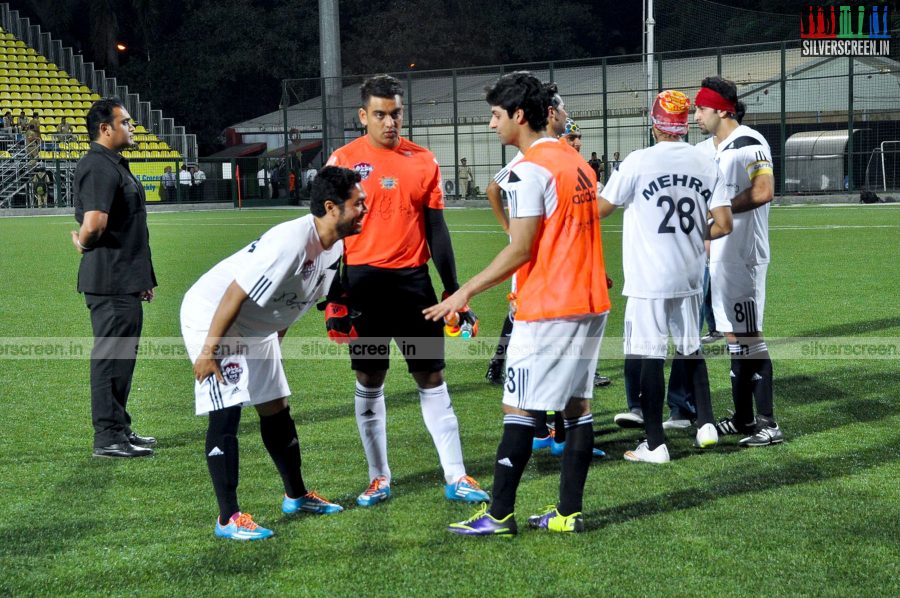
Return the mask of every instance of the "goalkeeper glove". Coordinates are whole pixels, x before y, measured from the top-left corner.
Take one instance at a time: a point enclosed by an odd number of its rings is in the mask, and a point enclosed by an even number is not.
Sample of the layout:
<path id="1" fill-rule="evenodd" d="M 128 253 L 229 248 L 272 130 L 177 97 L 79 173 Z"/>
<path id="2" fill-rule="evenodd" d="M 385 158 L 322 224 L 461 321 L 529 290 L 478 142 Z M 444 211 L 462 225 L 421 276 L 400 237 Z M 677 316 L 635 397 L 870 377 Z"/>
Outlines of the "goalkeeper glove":
<path id="1" fill-rule="evenodd" d="M 352 310 L 347 306 L 348 298 L 346 293 L 343 293 L 337 298 L 318 304 L 317 309 L 325 311 L 325 317 L 326 331 L 329 338 L 333 341 L 340 344 L 346 344 L 359 337 L 352 320 L 360 314 Z"/>

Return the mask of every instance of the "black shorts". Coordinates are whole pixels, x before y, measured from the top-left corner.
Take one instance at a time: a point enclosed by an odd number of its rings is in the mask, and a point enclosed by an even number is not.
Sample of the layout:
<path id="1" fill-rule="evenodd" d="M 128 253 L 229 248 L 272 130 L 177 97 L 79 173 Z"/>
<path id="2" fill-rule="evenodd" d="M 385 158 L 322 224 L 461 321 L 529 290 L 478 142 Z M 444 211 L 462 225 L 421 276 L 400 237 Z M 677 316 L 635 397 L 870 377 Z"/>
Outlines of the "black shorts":
<path id="1" fill-rule="evenodd" d="M 435 372 L 445 369 L 443 323 L 427 321 L 421 311 L 437 303 L 427 264 L 417 268 L 387 269 L 370 266 L 346 266 L 344 272 L 344 287 L 349 293 L 351 309 L 360 313 L 353 321 L 360 338 L 350 344 L 351 366 L 355 371 L 371 372 L 388 370 L 390 362 L 390 340 L 394 339 L 406 360 L 409 372 Z"/>

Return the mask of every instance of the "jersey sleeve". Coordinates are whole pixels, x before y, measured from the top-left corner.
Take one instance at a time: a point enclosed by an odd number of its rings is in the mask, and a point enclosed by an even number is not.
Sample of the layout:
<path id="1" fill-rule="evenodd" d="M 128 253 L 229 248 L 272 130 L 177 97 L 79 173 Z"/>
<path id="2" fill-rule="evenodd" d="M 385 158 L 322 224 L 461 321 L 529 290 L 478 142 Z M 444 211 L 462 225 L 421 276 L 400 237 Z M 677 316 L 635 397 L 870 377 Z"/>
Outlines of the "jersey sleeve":
<path id="1" fill-rule="evenodd" d="M 442 185 L 442 179 L 439 164 L 436 159 L 432 155 L 433 169 L 431 175 L 431 179 L 427 185 L 425 206 L 431 209 L 445 209 Z"/>
<path id="2" fill-rule="evenodd" d="M 555 184 L 551 173 L 533 163 L 527 162 L 520 162 L 511 168 L 508 178 L 501 186 L 507 196 L 510 218 L 522 218 L 540 216 L 551 213 L 556 205 L 549 205 L 555 198 Z"/>
<path id="3" fill-rule="evenodd" d="M 617 206 L 626 206 L 634 199 L 634 178 L 631 173 L 632 171 L 632 163 L 627 156 L 618 169 L 613 171 L 609 179 L 602 190 L 601 196 L 610 203 Z"/>
<path id="4" fill-rule="evenodd" d="M 730 194 L 727 190 L 728 188 L 725 182 L 724 175 L 716 167 L 717 176 L 714 182 L 712 193 L 708 202 L 708 210 L 712 210 L 719 207 L 731 207 L 731 199 L 734 194 Z"/>
<path id="5" fill-rule="evenodd" d="M 757 176 L 764 174 L 773 175 L 773 165 L 770 150 L 764 146 L 751 146 L 753 147 L 742 148 L 743 158 L 742 162 L 746 164 L 745 169 L 749 178 L 752 181 Z"/>
<path id="6" fill-rule="evenodd" d="M 240 270 L 235 277 L 235 281 L 248 295 L 251 300 L 261 307 L 265 307 L 272 296 L 287 276 L 297 270 L 298 264 L 302 262 L 303 256 L 297 254 L 296 245 L 287 248 L 275 235 L 264 234 L 261 238 L 249 245 L 245 250 Z"/>

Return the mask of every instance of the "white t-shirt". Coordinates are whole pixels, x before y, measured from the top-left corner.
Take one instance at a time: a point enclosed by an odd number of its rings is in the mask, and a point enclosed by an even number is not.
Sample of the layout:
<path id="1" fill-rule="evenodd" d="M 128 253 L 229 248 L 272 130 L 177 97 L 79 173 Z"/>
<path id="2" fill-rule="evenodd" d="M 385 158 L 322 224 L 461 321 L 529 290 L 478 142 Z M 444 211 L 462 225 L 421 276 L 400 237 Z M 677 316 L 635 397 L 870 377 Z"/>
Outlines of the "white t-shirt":
<path id="1" fill-rule="evenodd" d="M 261 168 L 257 173 L 258 185 L 262 187 L 266 186 L 268 178 L 268 174 L 265 168 Z"/>
<path id="2" fill-rule="evenodd" d="M 716 153 L 716 160 L 727 182 L 729 199 L 731 199 L 751 186 L 752 179 L 761 174 L 773 174 L 773 168 L 770 147 L 760 133 L 746 126 L 741 125 L 719 144 Z M 752 265 L 767 264 L 770 260 L 768 233 L 769 204 L 733 216 L 733 231 L 725 237 L 711 241 L 710 262 L 726 262 Z"/>
<path id="3" fill-rule="evenodd" d="M 704 240 L 707 232 L 707 214 L 710 209 L 731 205 L 725 190 L 723 176 L 712 158 L 691 145 L 681 142 L 661 142 L 651 147 L 631 152 L 612 174 L 603 191 L 602 197 L 614 205 L 625 207 L 623 234 L 623 266 L 625 278 L 622 294 L 629 297 L 650 298 L 673 298 L 701 294 L 705 260 Z"/>
<path id="4" fill-rule="evenodd" d="M 518 151 L 516 155 L 502 168 L 495 174 L 494 179 L 501 187 L 506 180 L 513 165 L 514 165 L 524 158 L 523 152 Z"/>
<path id="5" fill-rule="evenodd" d="M 506 194 L 510 218 L 522 218 L 540 216 L 547 218 L 552 215 L 557 206 L 556 183 L 552 173 L 546 169 L 532 162 L 522 161 L 517 163 L 515 157 L 511 163 L 505 181 L 499 183 Z M 531 146 L 541 143 L 560 143 L 557 139 L 544 137 L 536 140 Z"/>
<path id="6" fill-rule="evenodd" d="M 245 301 L 229 334 L 244 336 L 266 336 L 287 328 L 314 305 L 319 299 L 325 296 L 337 271 L 338 262 L 343 252 L 343 241 L 338 241 L 328 250 L 323 249 L 314 224 L 314 216 L 309 215 L 275 226 L 243 249 L 220 262 L 204 275 L 190 288 L 185 297 L 184 324 L 193 329 L 208 329 L 214 313 L 228 286 L 235 281 L 250 297 Z"/>

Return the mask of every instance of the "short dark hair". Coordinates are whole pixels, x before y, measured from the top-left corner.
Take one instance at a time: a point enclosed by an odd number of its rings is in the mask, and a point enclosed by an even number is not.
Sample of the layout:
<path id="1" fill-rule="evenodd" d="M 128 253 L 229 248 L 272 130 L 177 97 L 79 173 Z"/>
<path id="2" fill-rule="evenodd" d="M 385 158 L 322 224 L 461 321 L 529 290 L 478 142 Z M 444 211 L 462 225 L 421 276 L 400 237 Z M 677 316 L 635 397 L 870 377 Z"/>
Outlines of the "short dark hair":
<path id="1" fill-rule="evenodd" d="M 701 83 L 701 87 L 706 87 L 716 92 L 728 101 L 735 103 L 735 112 L 732 114 L 740 125 L 746 112 L 746 106 L 742 101 L 738 100 L 736 84 L 732 81 L 718 76 L 711 76 L 703 79 Z"/>
<path id="2" fill-rule="evenodd" d="M 328 200 L 341 205 L 351 197 L 353 189 L 357 183 L 361 182 L 361 177 L 358 172 L 346 168 L 333 166 L 326 166 L 320 170 L 312 181 L 310 193 L 310 212 L 317 217 L 323 217 L 326 212 L 324 204 Z"/>
<path id="3" fill-rule="evenodd" d="M 392 99 L 396 96 L 403 96 L 403 88 L 399 80 L 389 75 L 384 74 L 371 77 L 364 82 L 360 88 L 361 99 L 363 107 L 367 107 L 371 97 L 375 97 Z"/>
<path id="4" fill-rule="evenodd" d="M 526 120 L 533 131 L 540 132 L 544 130 L 548 123 L 547 108 L 550 104 L 547 92 L 541 82 L 528 71 L 518 71 L 501 76 L 493 85 L 486 87 L 486 100 L 492 106 L 498 106 L 506 110 L 511 118 L 517 109 L 523 109 Z"/>
<path id="5" fill-rule="evenodd" d="M 551 107 L 555 109 L 559 107 L 560 102 L 557 98 L 561 99 L 559 92 L 558 87 L 555 83 L 551 82 L 545 82 L 543 86 L 544 91 L 547 95 L 548 107 Z"/>
<path id="6" fill-rule="evenodd" d="M 86 116 L 86 124 L 89 137 L 92 142 L 99 138 L 100 128 L 102 123 L 111 124 L 113 121 L 113 116 L 114 108 L 118 107 L 124 109 L 124 103 L 117 97 L 108 97 L 97 101 L 92 104 Z"/>

